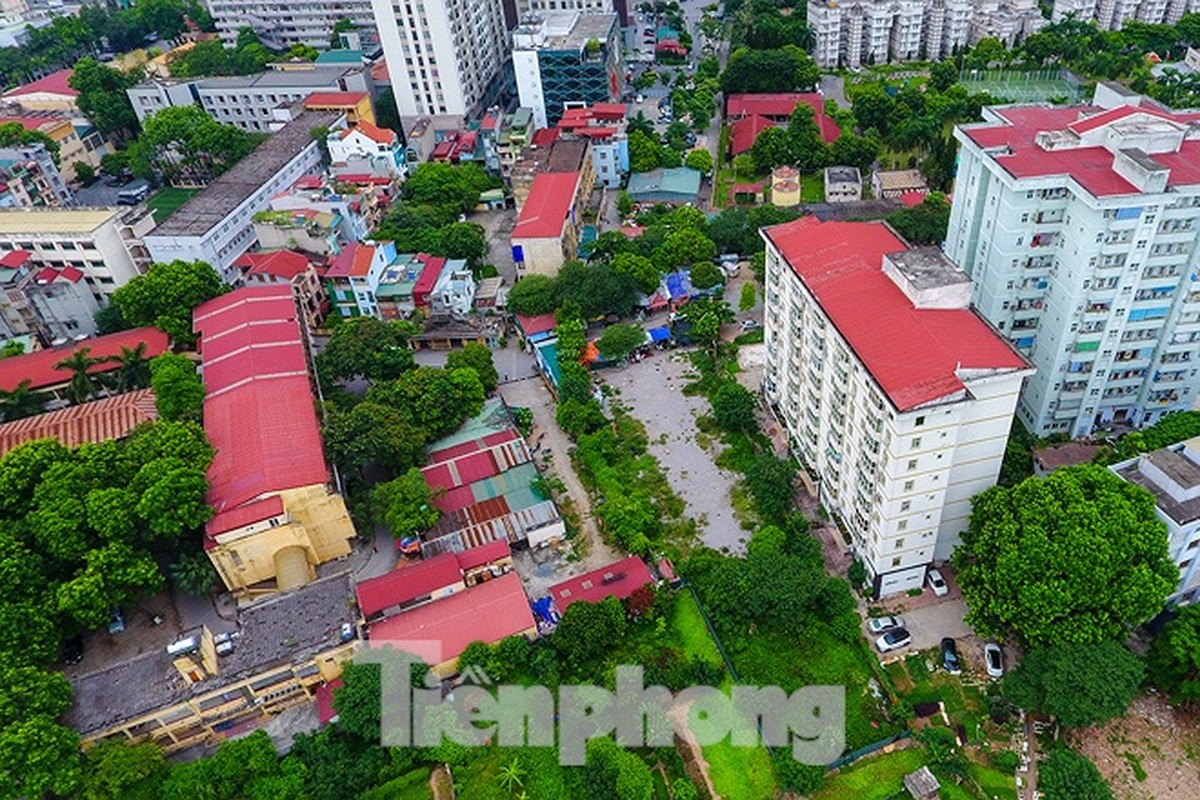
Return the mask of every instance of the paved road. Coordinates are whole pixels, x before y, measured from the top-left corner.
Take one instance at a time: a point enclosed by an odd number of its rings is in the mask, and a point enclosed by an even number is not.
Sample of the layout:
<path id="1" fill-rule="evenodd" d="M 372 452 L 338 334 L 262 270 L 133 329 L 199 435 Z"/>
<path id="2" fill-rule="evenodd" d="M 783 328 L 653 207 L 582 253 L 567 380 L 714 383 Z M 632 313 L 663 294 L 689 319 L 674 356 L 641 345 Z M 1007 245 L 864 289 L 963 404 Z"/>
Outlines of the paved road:
<path id="1" fill-rule="evenodd" d="M 840 108 L 849 109 L 850 105 L 845 93 L 845 85 L 844 80 L 841 76 L 831 75 L 822 75 L 820 83 L 820 90 L 824 97 L 828 99 L 834 99 Z"/>
<path id="2" fill-rule="evenodd" d="M 495 266 L 506 285 L 511 287 L 516 281 L 516 268 L 512 258 L 511 243 L 511 234 L 515 226 L 517 214 L 515 209 L 475 212 L 468 217 L 468 221 L 483 226 L 489 250 L 488 260 Z"/>

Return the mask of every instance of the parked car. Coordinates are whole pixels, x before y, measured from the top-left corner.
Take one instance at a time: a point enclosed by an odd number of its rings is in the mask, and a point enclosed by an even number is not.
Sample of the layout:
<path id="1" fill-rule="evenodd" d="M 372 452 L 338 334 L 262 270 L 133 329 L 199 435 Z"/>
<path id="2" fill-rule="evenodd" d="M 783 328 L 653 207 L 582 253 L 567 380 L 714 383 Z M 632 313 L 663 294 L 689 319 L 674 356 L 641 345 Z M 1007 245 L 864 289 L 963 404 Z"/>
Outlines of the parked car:
<path id="1" fill-rule="evenodd" d="M 948 586 L 940 573 L 937 569 L 930 569 L 928 573 L 927 580 L 929 586 L 934 592 L 936 596 L 940 597 L 948 595 Z"/>
<path id="2" fill-rule="evenodd" d="M 79 664 L 82 660 L 84 655 L 84 644 L 82 635 L 77 635 L 66 639 L 63 645 L 63 658 L 65 663 L 69 665 Z"/>
<path id="3" fill-rule="evenodd" d="M 635 103 L 640 104 L 645 101 L 645 96 L 640 93 L 635 96 L 634 101 Z"/>
<path id="4" fill-rule="evenodd" d="M 901 617 L 888 615 L 888 616 L 873 618 L 868 620 L 868 630 L 873 634 L 881 634 L 889 630 L 897 628 L 903 628 L 905 623 Z"/>
<path id="5" fill-rule="evenodd" d="M 742 332 L 750 331 L 761 326 L 755 319 L 747 319 L 742 321 L 740 328 Z"/>
<path id="6" fill-rule="evenodd" d="M 1003 651 L 999 644 L 994 642 L 990 642 L 985 645 L 984 651 L 986 672 L 991 678 L 1000 678 L 1004 675 L 1003 658 Z"/>
<path id="7" fill-rule="evenodd" d="M 898 649 L 910 645 L 912 640 L 910 633 L 905 628 L 898 628 L 885 633 L 876 640 L 876 646 L 881 653 Z"/>
<path id="8" fill-rule="evenodd" d="M 941 647 L 942 665 L 945 670 L 951 674 L 956 675 L 961 674 L 961 663 L 957 649 L 956 643 L 953 638 L 947 637 L 941 640 Z"/>
<path id="9" fill-rule="evenodd" d="M 113 607 L 110 611 L 110 618 L 107 625 L 107 629 L 110 634 L 119 634 L 125 630 L 125 619 L 122 610 L 117 607 Z"/>

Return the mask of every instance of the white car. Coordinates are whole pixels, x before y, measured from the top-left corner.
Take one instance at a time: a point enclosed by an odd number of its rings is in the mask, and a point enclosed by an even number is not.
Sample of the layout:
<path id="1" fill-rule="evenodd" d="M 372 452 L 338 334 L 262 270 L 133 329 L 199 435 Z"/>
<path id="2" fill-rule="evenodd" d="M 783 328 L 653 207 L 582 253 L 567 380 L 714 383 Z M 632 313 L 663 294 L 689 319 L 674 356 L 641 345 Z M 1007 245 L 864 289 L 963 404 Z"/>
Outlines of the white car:
<path id="1" fill-rule="evenodd" d="M 986 672 L 991 678 L 1000 678 L 1004 675 L 1003 658 L 1003 651 L 999 644 L 994 642 L 990 642 L 985 645 L 984 651 Z"/>
<path id="2" fill-rule="evenodd" d="M 876 642 L 876 646 L 881 653 L 901 648 L 910 645 L 912 640 L 911 636 L 907 630 L 903 628 L 897 628 L 886 633 L 879 637 Z"/>
<path id="3" fill-rule="evenodd" d="M 886 616 L 868 619 L 867 626 L 870 633 L 878 635 L 895 628 L 903 628 L 905 623 L 901 617 L 895 616 Z"/>
<path id="4" fill-rule="evenodd" d="M 929 586 L 933 591 L 936 596 L 940 597 L 948 595 L 948 586 L 940 573 L 937 569 L 930 569 L 928 573 L 927 580 Z"/>
<path id="5" fill-rule="evenodd" d="M 752 319 L 742 320 L 740 327 L 741 331 L 745 332 L 760 328 L 760 323 Z"/>

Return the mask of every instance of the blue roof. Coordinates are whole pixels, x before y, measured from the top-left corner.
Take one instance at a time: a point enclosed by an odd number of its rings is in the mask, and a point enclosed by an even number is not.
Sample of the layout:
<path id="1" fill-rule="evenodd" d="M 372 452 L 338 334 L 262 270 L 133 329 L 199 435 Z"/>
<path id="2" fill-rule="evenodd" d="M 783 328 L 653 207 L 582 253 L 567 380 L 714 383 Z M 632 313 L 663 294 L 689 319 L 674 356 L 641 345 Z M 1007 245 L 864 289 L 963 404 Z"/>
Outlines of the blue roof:
<path id="1" fill-rule="evenodd" d="M 666 276 L 666 284 L 672 299 L 679 299 L 691 297 L 694 292 L 690 281 L 690 277 L 688 273 L 684 271 L 680 271 L 671 273 Z"/>
<path id="2" fill-rule="evenodd" d="M 667 326 L 653 328 L 648 330 L 648 333 L 653 343 L 657 343 L 668 340 L 670 337 L 670 332 Z"/>
<path id="3" fill-rule="evenodd" d="M 360 65 L 363 60 L 363 52 L 358 50 L 338 49 L 324 52 L 319 55 L 314 63 L 321 65 L 330 64 L 351 64 Z"/>

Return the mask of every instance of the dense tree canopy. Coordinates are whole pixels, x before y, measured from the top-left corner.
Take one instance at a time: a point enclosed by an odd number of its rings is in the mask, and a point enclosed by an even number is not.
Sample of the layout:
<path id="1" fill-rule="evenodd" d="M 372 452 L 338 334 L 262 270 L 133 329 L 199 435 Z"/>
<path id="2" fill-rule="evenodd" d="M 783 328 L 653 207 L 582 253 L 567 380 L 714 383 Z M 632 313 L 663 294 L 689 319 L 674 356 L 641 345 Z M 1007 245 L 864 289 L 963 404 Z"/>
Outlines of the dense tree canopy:
<path id="1" fill-rule="evenodd" d="M 950 205 L 943 194 L 934 192 L 926 196 L 919 205 L 894 212 L 886 219 L 906 240 L 915 245 L 928 245 L 941 243 L 946 237 L 950 216 Z"/>
<path id="2" fill-rule="evenodd" d="M 1152 643 L 1147 659 L 1147 669 L 1149 681 L 1166 692 L 1175 703 L 1200 701 L 1200 606 L 1189 605 L 1178 609 Z"/>
<path id="3" fill-rule="evenodd" d="M 1178 570 L 1168 557 L 1166 527 L 1156 518 L 1154 496 L 1103 468 L 1091 465 L 1058 470 L 1045 479 L 1029 478 L 1012 488 L 994 487 L 975 497 L 969 526 L 954 557 L 958 580 L 969 609 L 967 620 L 980 631 L 998 635 L 1012 632 L 1025 644 L 1092 643 L 1123 637 L 1128 630 L 1157 613 L 1178 581 Z"/>
<path id="4" fill-rule="evenodd" d="M 196 338 L 192 330 L 192 312 L 200 304 L 226 292 L 229 288 L 210 265 L 201 261 L 176 261 L 166 263 L 155 263 L 145 275 L 136 277 L 113 293 L 112 304 L 117 307 L 124 322 L 132 326 L 154 326 L 166 333 L 175 343 L 186 346 L 193 344 Z"/>
<path id="5" fill-rule="evenodd" d="M 135 174 L 148 179 L 157 176 L 168 182 L 179 180 L 205 184 L 223 173 L 252 152 L 263 138 L 232 125 L 220 123 L 199 105 L 165 107 L 142 120 L 142 134 L 129 146 L 130 164 Z"/>
<path id="6" fill-rule="evenodd" d="M 408 341 L 413 329 L 403 322 L 384 322 L 373 317 L 358 317 L 344 321 L 335 328 L 332 335 L 316 359 L 317 369 L 323 385 L 330 386 L 339 381 L 352 381 L 360 378 L 372 381 L 393 380 L 414 366 L 413 355 Z"/>
<path id="7" fill-rule="evenodd" d="M 602 356 L 608 361 L 621 361 L 631 354 L 635 350 L 646 343 L 647 337 L 644 329 L 640 325 L 628 323 L 618 323 L 607 327 L 597 340 L 597 346 Z"/>
<path id="8" fill-rule="evenodd" d="M 1056 750 L 1038 765 L 1038 789 L 1045 800 L 1113 800 L 1114 795 L 1096 766 L 1089 759 L 1069 749 L 1061 748 Z"/>
<path id="9" fill-rule="evenodd" d="M 480 193 L 496 186 L 496 180 L 488 176 L 479 166 L 473 164 L 455 165 L 431 162 L 421 164 L 410 174 L 403 187 L 403 196 L 405 203 L 443 207 L 457 215 L 473 209 L 478 202 Z"/>
<path id="10" fill-rule="evenodd" d="M 473 342 L 465 345 L 460 349 L 451 351 L 447 358 L 446 368 L 452 370 L 460 368 L 470 368 L 475 371 L 484 389 L 485 393 L 489 394 L 495 390 L 499 377 L 494 362 L 491 350 L 483 344 Z"/>
<path id="11" fill-rule="evenodd" d="M 1027 710 L 1052 716 L 1064 725 L 1071 727 L 1084 727 L 1122 715 L 1137 692 L 1143 678 L 1143 666 L 1139 658 L 1114 640 L 1087 644 L 1059 644 L 1031 649 L 1015 669 L 1006 676 L 1004 683 L 1005 696 Z"/>
<path id="12" fill-rule="evenodd" d="M 433 495 L 420 470 L 413 467 L 391 481 L 379 484 L 372 489 L 372 502 L 378 521 L 386 526 L 395 539 L 415 535 L 428 529 L 436 523 L 440 515 L 439 509 L 432 504 Z"/>
<path id="13" fill-rule="evenodd" d="M 815 62 L 800 48 L 791 43 L 778 49 L 756 50 L 738 48 L 729 57 L 725 69 L 720 78 L 720 89 L 726 93 L 757 93 L 811 91 L 819 81 L 820 71 Z"/>
<path id="14" fill-rule="evenodd" d="M 482 408 L 485 392 L 478 375 L 473 368 L 444 369 L 431 367 L 417 367 L 393 381 L 377 383 L 367 392 L 367 400 L 395 410 L 410 426 L 424 429 L 429 441 L 442 437 L 458 428 L 465 420 L 478 414 Z"/>
<path id="15" fill-rule="evenodd" d="M 200 421 L 205 391 L 202 381 L 192 360 L 184 356 L 172 353 L 164 353 L 149 361 L 151 376 L 150 384 L 154 390 L 156 407 L 161 419 L 172 421 L 190 420 Z"/>

